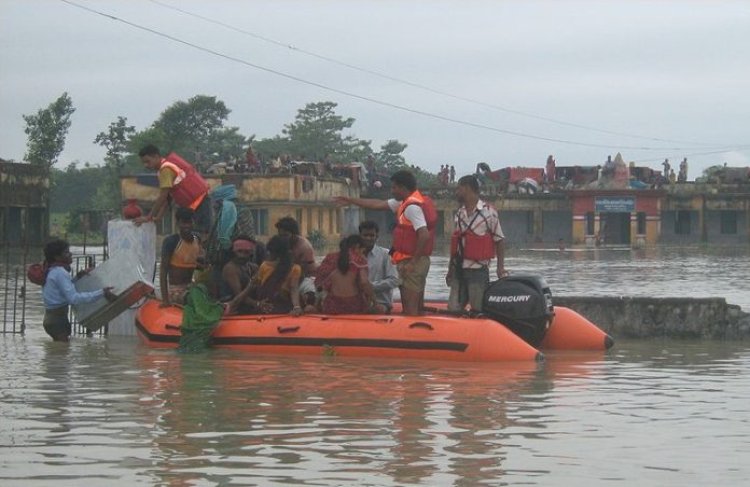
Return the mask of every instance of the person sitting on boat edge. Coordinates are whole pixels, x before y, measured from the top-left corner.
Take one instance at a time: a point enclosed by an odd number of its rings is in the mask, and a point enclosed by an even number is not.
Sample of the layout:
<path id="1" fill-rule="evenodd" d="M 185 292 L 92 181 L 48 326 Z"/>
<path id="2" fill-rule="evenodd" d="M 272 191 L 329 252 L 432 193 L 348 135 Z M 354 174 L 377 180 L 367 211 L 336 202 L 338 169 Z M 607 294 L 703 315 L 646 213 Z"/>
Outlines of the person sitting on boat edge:
<path id="1" fill-rule="evenodd" d="M 228 306 L 230 314 L 234 313 L 244 299 L 248 296 L 260 302 L 267 302 L 269 306 L 261 306 L 262 314 L 276 314 L 289 313 L 295 316 L 301 315 L 303 310 L 300 304 L 299 285 L 302 268 L 293 262 L 289 239 L 276 234 L 267 242 L 268 259 L 261 264 L 257 274 L 246 288 L 230 302 Z"/>
<path id="2" fill-rule="evenodd" d="M 364 254 L 367 259 L 369 280 L 374 290 L 376 303 L 380 305 L 384 308 L 384 313 L 389 314 L 392 308 L 393 294 L 393 290 L 399 286 L 400 282 L 396 268 L 391 261 L 389 253 L 387 249 L 376 244 L 379 234 L 379 225 L 374 221 L 368 220 L 361 223 L 358 228 L 359 234 L 364 241 Z"/>
<path id="3" fill-rule="evenodd" d="M 72 256 L 69 243 L 61 239 L 54 239 L 47 243 L 44 249 L 45 261 L 47 265 L 47 272 L 42 290 L 42 294 L 45 310 L 43 321 L 43 326 L 46 333 L 55 341 L 68 342 L 71 334 L 72 328 L 69 318 L 69 306 L 79 304 L 90 303 L 104 297 L 109 301 L 114 301 L 117 297 L 112 291 L 113 287 L 105 287 L 99 290 L 86 292 L 78 292 L 74 286 L 74 281 L 71 275 Z"/>
<path id="4" fill-rule="evenodd" d="M 182 304 L 185 292 L 192 282 L 194 273 L 203 254 L 199 236 L 193 232 L 193 211 L 186 208 L 178 208 L 175 215 L 179 232 L 165 238 L 162 247 L 160 270 L 160 286 L 162 302 L 162 306 L 166 307 L 172 304 Z"/>
<path id="5" fill-rule="evenodd" d="M 241 294 L 243 289 L 250 285 L 253 278 L 257 275 L 259 268 L 253 261 L 257 241 L 246 235 L 240 235 L 233 239 L 231 245 L 232 258 L 224 265 L 221 273 L 222 277 L 220 288 L 220 300 L 226 302 Z M 269 309 L 270 304 L 266 302 L 260 302 L 248 295 L 240 302 L 235 304 L 235 310 L 237 314 L 252 314 Z"/>
<path id="6" fill-rule="evenodd" d="M 293 217 L 287 216 L 278 220 L 275 225 L 278 235 L 289 239 L 294 263 L 300 266 L 302 270 L 302 275 L 299 285 L 299 289 L 303 306 L 315 304 L 315 286 L 313 280 L 313 276 L 317 267 L 315 260 L 313 247 L 309 240 L 300 234 L 299 224 Z"/>
<path id="7" fill-rule="evenodd" d="M 369 281 L 367 261 L 363 255 L 365 243 L 360 235 L 355 234 L 344 238 L 340 241 L 339 252 L 330 253 L 324 259 L 316 273 L 315 280 L 316 287 L 321 288 L 325 294 L 321 304 L 321 309 L 324 314 L 359 314 L 373 311 L 381 314 L 385 312 L 385 308 L 381 305 L 375 305 L 375 296 L 372 286 Z"/>

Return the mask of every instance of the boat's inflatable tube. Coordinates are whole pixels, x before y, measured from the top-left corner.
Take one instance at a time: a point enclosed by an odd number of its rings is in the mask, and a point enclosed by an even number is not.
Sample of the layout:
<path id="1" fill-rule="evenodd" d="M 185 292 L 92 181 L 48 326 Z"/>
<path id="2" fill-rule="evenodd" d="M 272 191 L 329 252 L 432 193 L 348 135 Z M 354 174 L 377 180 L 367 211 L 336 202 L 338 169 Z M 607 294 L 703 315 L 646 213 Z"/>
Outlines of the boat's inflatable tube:
<path id="1" fill-rule="evenodd" d="M 554 315 L 552 322 L 541 343 L 540 348 L 544 350 L 606 350 L 612 347 L 614 343 L 613 339 L 607 334 L 583 316 L 569 308 L 554 305 Z"/>
<path id="2" fill-rule="evenodd" d="M 550 350 L 606 351 L 613 346 L 614 340 L 602 330 L 583 316 L 569 308 L 554 305 L 552 321 L 544 336 L 538 348 L 543 351 Z M 426 308 L 429 312 L 438 314 L 447 313 L 447 303 L 438 301 L 428 301 Z M 396 302 L 393 309 L 394 313 L 401 312 L 401 304 Z M 502 320 L 496 320 L 502 324 Z"/>
<path id="3" fill-rule="evenodd" d="M 538 360 L 542 359 L 542 354 L 503 326 L 490 319 L 474 319 L 435 315 L 426 316 L 380 315 L 305 315 L 298 317 L 287 315 L 250 315 L 225 317 L 213 333 L 213 346 L 242 350 L 254 353 L 352 356 L 484 362 Z M 175 307 L 160 308 L 160 301 L 150 299 L 137 311 L 136 324 L 139 334 L 148 345 L 156 347 L 176 347 L 179 341 L 182 311 Z"/>

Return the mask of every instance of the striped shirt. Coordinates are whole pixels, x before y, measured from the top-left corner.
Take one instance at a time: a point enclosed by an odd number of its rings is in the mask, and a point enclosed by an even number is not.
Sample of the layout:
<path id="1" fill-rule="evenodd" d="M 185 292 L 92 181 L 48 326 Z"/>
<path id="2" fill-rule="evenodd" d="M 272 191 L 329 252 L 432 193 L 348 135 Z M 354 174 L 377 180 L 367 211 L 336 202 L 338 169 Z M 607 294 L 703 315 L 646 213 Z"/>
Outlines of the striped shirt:
<path id="1" fill-rule="evenodd" d="M 494 207 L 479 199 L 477 203 L 477 206 L 469 213 L 465 206 L 461 206 L 454 217 L 454 223 L 455 229 L 465 233 L 471 224 L 470 230 L 479 237 L 490 233 L 493 237 L 493 241 L 496 243 L 504 239 L 504 235 L 501 228 L 497 211 Z M 489 266 L 490 260 L 477 261 L 464 258 L 462 267 L 468 269 L 478 269 Z M 462 237 L 464 245 L 466 238 Z"/>

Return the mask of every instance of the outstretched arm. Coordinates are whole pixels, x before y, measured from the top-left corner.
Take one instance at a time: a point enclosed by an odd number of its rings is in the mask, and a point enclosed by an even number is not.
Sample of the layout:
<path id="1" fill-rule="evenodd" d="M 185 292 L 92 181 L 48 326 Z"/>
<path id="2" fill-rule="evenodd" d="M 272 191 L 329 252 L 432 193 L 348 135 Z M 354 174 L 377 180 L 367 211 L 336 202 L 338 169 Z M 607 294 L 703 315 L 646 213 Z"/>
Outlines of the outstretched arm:
<path id="1" fill-rule="evenodd" d="M 383 200 L 366 198 L 357 198 L 341 196 L 333 197 L 334 202 L 339 206 L 354 205 L 364 208 L 376 210 L 390 210 L 387 200 Z"/>

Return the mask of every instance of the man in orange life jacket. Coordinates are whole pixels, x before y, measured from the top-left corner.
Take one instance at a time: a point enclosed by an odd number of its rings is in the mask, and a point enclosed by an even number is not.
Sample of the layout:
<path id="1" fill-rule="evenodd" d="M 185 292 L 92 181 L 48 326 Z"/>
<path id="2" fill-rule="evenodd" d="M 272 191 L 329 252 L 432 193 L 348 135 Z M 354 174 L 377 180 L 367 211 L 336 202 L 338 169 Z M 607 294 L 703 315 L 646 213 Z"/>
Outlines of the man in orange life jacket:
<path id="1" fill-rule="evenodd" d="M 192 210 L 194 215 L 195 229 L 205 237 L 211 231 L 211 202 L 207 195 L 209 187 L 207 183 L 193 167 L 175 153 L 171 153 L 163 158 L 156 146 L 149 144 L 138 151 L 142 162 L 146 168 L 158 171 L 158 179 L 160 192 L 149 214 L 135 219 L 136 226 L 148 221 L 159 221 L 167 208 L 168 197 L 171 197 L 177 206 Z"/>
<path id="2" fill-rule="evenodd" d="M 437 212 L 431 199 L 421 194 L 417 189 L 416 178 L 411 172 L 402 169 L 391 176 L 393 199 L 386 200 L 340 197 L 335 198 L 336 203 L 340 205 L 352 204 L 370 209 L 392 210 L 396 215 L 396 226 L 393 232 L 391 255 L 392 262 L 396 265 L 401 283 L 400 290 L 404 315 L 420 315 L 423 306 L 425 286 L 435 239 L 435 228 L 437 220 Z"/>
<path id="3" fill-rule="evenodd" d="M 474 311 L 481 311 L 484 293 L 489 283 L 489 266 L 493 258 L 497 258 L 497 277 L 502 278 L 508 274 L 504 266 L 504 238 L 496 209 L 479 198 L 479 185 L 475 176 L 469 175 L 459 178 L 455 196 L 461 205 L 454 218 L 455 229 L 451 239 L 451 257 L 445 283 L 450 287 L 448 309 L 452 311 L 462 311 L 468 303 Z"/>

